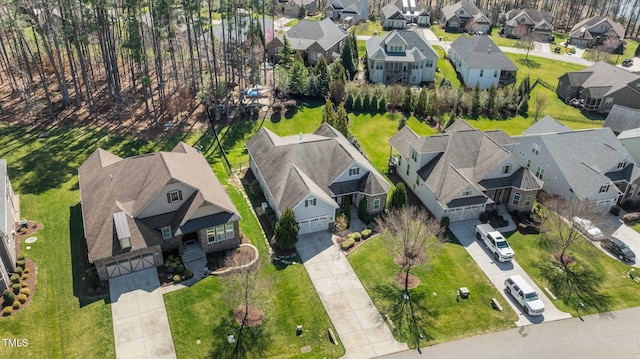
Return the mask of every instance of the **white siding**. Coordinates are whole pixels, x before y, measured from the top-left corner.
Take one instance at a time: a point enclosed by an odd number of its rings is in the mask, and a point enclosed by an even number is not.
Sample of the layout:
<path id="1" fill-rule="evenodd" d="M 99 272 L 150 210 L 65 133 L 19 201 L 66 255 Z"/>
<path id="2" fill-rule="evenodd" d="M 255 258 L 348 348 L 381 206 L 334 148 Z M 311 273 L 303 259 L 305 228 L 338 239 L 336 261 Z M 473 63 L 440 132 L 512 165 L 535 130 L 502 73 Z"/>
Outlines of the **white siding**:
<path id="1" fill-rule="evenodd" d="M 636 163 L 640 163 L 640 138 L 635 137 L 637 138 L 633 138 L 619 139 L 621 143 L 629 153 L 632 157 L 633 159 Z"/>
<path id="2" fill-rule="evenodd" d="M 177 211 L 184 203 L 195 191 L 194 189 L 182 183 L 174 183 L 163 187 L 151 201 L 141 210 L 139 214 L 135 215 L 136 218 L 144 218 L 166 213 Z M 181 191 L 182 195 L 182 200 L 180 200 L 168 203 L 167 194 L 168 193 L 173 191 Z"/>
<path id="3" fill-rule="evenodd" d="M 476 84 L 478 84 L 480 88 L 486 89 L 490 88 L 492 84 L 497 87 L 499 82 L 500 76 L 500 70 L 498 70 L 498 74 L 494 78 L 494 73 L 496 69 L 489 68 L 485 69 L 471 68 L 473 69 L 468 69 L 466 75 L 461 73 L 463 76 L 464 81 L 467 88 L 475 88 Z M 483 72 L 482 75 L 484 76 L 480 76 L 481 72 Z"/>
<path id="4" fill-rule="evenodd" d="M 340 182 L 356 180 L 364 176 L 368 171 L 368 169 L 360 164 L 356 162 L 354 162 L 346 168 L 344 172 L 337 177 L 333 182 L 333 183 Z M 350 170 L 353 168 L 357 168 L 359 172 L 355 175 L 350 175 Z"/>

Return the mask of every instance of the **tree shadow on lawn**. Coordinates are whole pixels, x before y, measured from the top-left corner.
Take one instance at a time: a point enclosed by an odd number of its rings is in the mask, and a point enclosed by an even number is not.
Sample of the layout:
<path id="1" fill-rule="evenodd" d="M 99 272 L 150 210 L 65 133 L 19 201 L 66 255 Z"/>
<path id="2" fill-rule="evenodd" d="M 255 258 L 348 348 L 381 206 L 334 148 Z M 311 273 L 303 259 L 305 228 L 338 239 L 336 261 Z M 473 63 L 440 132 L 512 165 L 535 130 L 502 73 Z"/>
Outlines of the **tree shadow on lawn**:
<path id="1" fill-rule="evenodd" d="M 533 60 L 529 59 L 528 60 L 522 59 L 517 59 L 518 64 L 519 64 L 526 67 L 535 69 L 540 68 L 541 64 Z"/>
<path id="2" fill-rule="evenodd" d="M 562 270 L 557 263 L 554 263 L 549 260 L 541 260 L 533 265 L 538 268 L 542 276 L 550 285 L 552 292 L 568 305 L 572 308 L 576 308 L 581 301 L 588 308 L 593 308 L 598 312 L 610 311 L 612 303 L 611 298 L 607 295 L 600 293 L 599 289 L 604 280 L 604 275 L 598 272 L 588 265 L 580 264 L 569 266 L 566 270 Z"/>
<path id="3" fill-rule="evenodd" d="M 98 301 L 109 302 L 109 294 L 108 287 L 100 287 L 102 292 L 98 293 L 94 296 L 89 296 L 84 293 L 84 288 L 83 277 L 88 280 L 87 271 L 89 267 L 87 256 L 87 250 L 86 243 L 83 237 L 83 224 L 82 219 L 81 204 L 79 203 L 70 208 L 69 231 L 72 271 L 73 290 L 74 296 L 78 298 L 80 303 L 81 308 Z"/>
<path id="4" fill-rule="evenodd" d="M 208 355 L 209 358 L 220 359 L 263 358 L 272 340 L 270 333 L 265 330 L 265 320 L 259 325 L 253 327 L 243 326 L 239 325 L 233 317 L 233 313 L 228 313 L 212 331 L 213 350 Z M 229 335 L 233 335 L 233 343 L 229 342 Z"/>
<path id="5" fill-rule="evenodd" d="M 249 134 L 254 134 L 256 125 L 256 121 L 248 121 L 238 121 L 228 124 L 225 131 L 219 133 L 220 142 L 223 148 L 227 151 L 234 148 L 238 143 L 243 142 L 245 137 Z"/>
<path id="6" fill-rule="evenodd" d="M 429 334 L 431 328 L 433 330 L 433 323 L 438 316 L 438 312 L 426 307 L 427 298 L 425 293 L 412 290 L 408 290 L 408 296 L 405 296 L 404 289 L 394 284 L 381 284 L 373 287 L 372 294 L 372 298 L 379 307 L 383 316 L 388 315 L 396 326 L 396 330 L 397 338 L 407 340 L 410 345 L 417 347 L 420 343 L 420 335 L 422 335 L 422 340 L 430 341 L 435 339 L 433 335 Z"/>

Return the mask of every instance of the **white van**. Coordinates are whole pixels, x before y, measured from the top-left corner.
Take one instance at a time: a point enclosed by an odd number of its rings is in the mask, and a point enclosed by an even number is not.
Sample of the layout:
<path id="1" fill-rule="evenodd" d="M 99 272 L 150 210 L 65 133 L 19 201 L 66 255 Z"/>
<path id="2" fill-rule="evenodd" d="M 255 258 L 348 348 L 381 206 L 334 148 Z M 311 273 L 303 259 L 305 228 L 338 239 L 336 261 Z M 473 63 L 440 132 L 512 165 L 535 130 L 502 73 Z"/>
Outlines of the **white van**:
<path id="1" fill-rule="evenodd" d="M 544 304 L 532 287 L 519 275 L 514 275 L 505 280 L 506 291 L 522 306 L 525 313 L 533 316 L 542 315 L 544 311 Z"/>

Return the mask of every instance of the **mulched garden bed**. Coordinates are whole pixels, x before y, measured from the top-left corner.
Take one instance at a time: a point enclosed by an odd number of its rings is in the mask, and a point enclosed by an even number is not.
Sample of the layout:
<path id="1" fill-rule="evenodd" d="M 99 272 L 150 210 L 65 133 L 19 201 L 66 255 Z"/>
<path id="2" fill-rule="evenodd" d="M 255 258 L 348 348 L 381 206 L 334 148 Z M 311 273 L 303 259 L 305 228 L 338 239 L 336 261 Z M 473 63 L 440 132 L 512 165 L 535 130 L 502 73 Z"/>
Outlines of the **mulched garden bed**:
<path id="1" fill-rule="evenodd" d="M 409 272 L 409 276 L 407 289 L 411 289 L 415 288 L 420 284 L 420 280 L 414 275 L 410 273 Z M 405 287 L 405 280 L 406 276 L 404 272 L 398 274 L 395 278 L 395 282 L 403 288 Z"/>
<path id="2" fill-rule="evenodd" d="M 17 225 L 16 228 L 16 252 L 20 255 L 20 245 L 22 240 L 32 236 L 36 232 L 40 231 L 44 228 L 44 224 L 33 221 L 28 220 L 26 230 L 25 232 L 21 232 Z"/>
<path id="3" fill-rule="evenodd" d="M 30 289 L 30 293 L 26 300 L 19 309 L 13 311 L 11 315 L 14 315 L 28 308 L 35 293 L 35 287 L 37 279 L 37 269 L 34 261 L 29 258 L 25 258 L 25 270 L 28 269 L 29 271 L 27 280 L 20 282 L 24 282 L 28 285 L 25 287 Z M 4 299 L 0 294 L 0 308 L 5 308 Z M 16 294 L 16 301 L 18 300 Z"/>
<path id="4" fill-rule="evenodd" d="M 246 311 L 246 305 L 241 305 L 234 310 L 234 316 L 238 324 L 243 324 L 249 327 L 253 327 L 261 324 L 264 317 L 264 313 L 259 307 L 250 305 L 248 307 L 248 314 Z M 247 317 L 245 319 L 245 312 Z"/>

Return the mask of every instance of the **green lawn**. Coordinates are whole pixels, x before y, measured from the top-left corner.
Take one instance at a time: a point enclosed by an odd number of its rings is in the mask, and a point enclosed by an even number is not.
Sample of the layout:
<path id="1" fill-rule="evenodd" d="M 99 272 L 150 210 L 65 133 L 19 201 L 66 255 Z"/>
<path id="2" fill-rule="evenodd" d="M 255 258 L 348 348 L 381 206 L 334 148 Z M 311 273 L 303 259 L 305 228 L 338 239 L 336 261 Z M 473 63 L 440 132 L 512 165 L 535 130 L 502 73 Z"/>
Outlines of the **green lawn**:
<path id="1" fill-rule="evenodd" d="M 438 63 L 438 70 L 435 81 L 436 85 L 439 85 L 442 79 L 444 78 L 450 81 L 453 87 L 457 87 L 461 86 L 461 81 L 460 81 L 454 68 L 448 58 L 445 58 L 447 55 L 445 51 L 442 47 L 438 46 L 433 46 L 439 56 Z"/>
<path id="2" fill-rule="evenodd" d="M 363 58 L 366 56 L 366 40 L 356 40 L 357 48 L 359 57 L 362 59 Z"/>
<path id="3" fill-rule="evenodd" d="M 382 24 L 377 21 L 374 22 L 366 22 L 358 24 L 349 28 L 349 32 L 358 35 L 369 36 L 373 36 L 376 31 L 379 37 L 389 32 L 382 29 Z"/>
<path id="4" fill-rule="evenodd" d="M 585 68 L 584 66 L 576 64 L 558 61 L 553 59 L 531 56 L 528 57 L 528 61 L 525 61 L 525 54 L 507 53 L 504 54 L 513 61 L 518 68 L 517 76 L 519 81 L 520 80 L 529 74 L 532 84 L 535 79 L 540 78 L 554 86 L 556 86 L 560 76 L 567 72 L 575 71 L 579 71 Z"/>
<path id="5" fill-rule="evenodd" d="M 420 279 L 420 284 L 417 288 L 410 290 L 410 294 L 417 306 L 424 308 L 416 311 L 416 317 L 425 340 L 421 341 L 421 345 L 430 345 L 463 337 L 501 330 L 514 327 L 517 316 L 505 302 L 503 298 L 469 256 L 464 248 L 455 241 L 444 244 L 431 254 L 433 259 L 428 268 L 417 267 L 411 272 Z M 395 256 L 389 249 L 384 237 L 379 236 L 370 240 L 348 256 L 349 261 L 382 315 L 389 314 L 399 329 L 393 333 L 397 339 L 415 347 L 414 337 L 406 330 L 407 326 L 399 318 L 394 318 L 391 307 L 397 302 L 401 295 L 402 287 L 395 282 L 394 278 L 399 272 L 399 268 L 393 261 Z M 456 301 L 456 294 L 459 287 L 467 287 L 471 294 L 469 299 Z M 494 296 L 506 310 L 502 312 L 493 310 L 490 303 Z"/>
<path id="6" fill-rule="evenodd" d="M 458 37 L 462 35 L 462 33 L 453 33 L 447 32 L 443 29 L 442 29 L 437 25 L 433 25 L 429 28 L 433 31 L 435 35 L 441 39 L 441 41 L 450 42 L 451 42 L 455 41 Z"/>
<path id="7" fill-rule="evenodd" d="M 285 24 L 284 27 L 293 27 L 298 24 L 299 20 L 300 19 L 294 19 L 290 21 Z"/>
<path id="8" fill-rule="evenodd" d="M 490 36 L 492 40 L 497 46 L 502 47 L 517 47 L 516 45 L 517 39 L 509 38 L 500 36 L 499 31 L 499 29 L 494 29 L 491 35 Z"/>
<path id="9" fill-rule="evenodd" d="M 629 278 L 627 273 L 631 267 L 612 258 L 603 253 L 586 239 L 582 238 L 569 250 L 569 254 L 576 259 L 576 263 L 573 267 L 574 270 L 587 269 L 591 270 L 591 274 L 586 274 L 580 277 L 586 282 L 596 283 L 597 292 L 593 293 L 577 293 L 572 296 L 564 295 L 559 290 L 554 293 L 559 299 L 553 302 L 559 309 L 577 315 L 576 308 L 578 302 L 582 301 L 586 306 L 581 312 L 582 314 L 608 311 L 640 306 L 640 285 Z M 516 253 L 517 261 L 532 278 L 540 288 L 549 287 L 555 290 L 543 274 L 552 262 L 551 252 L 541 245 L 539 235 L 523 235 L 517 232 L 507 236 L 510 243 Z"/>

